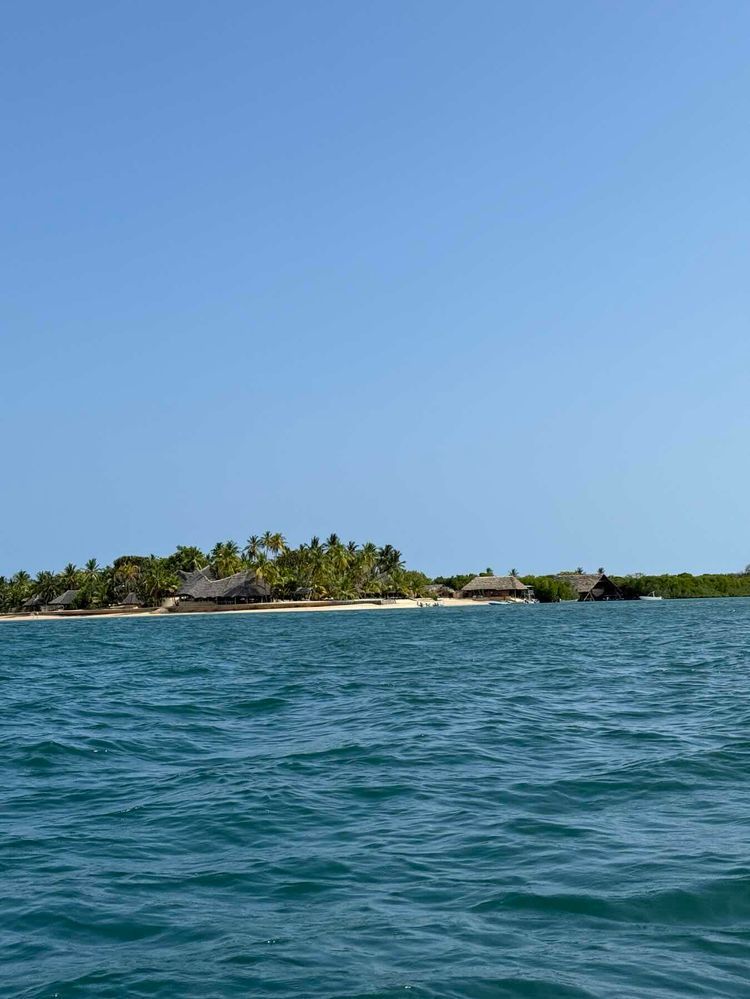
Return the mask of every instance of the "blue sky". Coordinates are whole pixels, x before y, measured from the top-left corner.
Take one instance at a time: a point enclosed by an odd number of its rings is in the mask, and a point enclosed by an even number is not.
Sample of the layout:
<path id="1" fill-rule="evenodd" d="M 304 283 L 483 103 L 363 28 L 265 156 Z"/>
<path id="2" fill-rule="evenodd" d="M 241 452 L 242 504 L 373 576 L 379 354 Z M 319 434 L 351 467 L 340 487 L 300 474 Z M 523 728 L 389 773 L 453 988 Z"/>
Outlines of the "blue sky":
<path id="1" fill-rule="evenodd" d="M 317 533 L 394 543 L 413 565 L 432 573 L 514 566 L 525 572 L 605 565 L 611 572 L 735 570 L 750 561 L 749 334 L 750 6 L 743 2 L 354 2 L 68 2 L 3 3 L 0 78 L 4 104 L 0 268 L 2 487 L 0 491 L 0 573 L 154 551 L 279 529 L 294 543 Z"/>

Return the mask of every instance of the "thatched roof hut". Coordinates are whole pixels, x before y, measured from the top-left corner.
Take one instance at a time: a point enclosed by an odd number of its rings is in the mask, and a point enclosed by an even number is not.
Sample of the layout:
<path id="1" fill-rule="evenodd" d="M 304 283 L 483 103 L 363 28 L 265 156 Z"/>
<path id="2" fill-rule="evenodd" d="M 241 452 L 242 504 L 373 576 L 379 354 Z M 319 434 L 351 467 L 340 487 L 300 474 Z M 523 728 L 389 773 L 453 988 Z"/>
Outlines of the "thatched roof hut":
<path id="1" fill-rule="evenodd" d="M 45 603 L 43 596 L 36 594 L 24 600 L 21 606 L 23 610 L 32 611 L 40 609 Z"/>
<path id="2" fill-rule="evenodd" d="M 121 602 L 119 606 L 128 607 L 142 607 L 142 602 L 134 591 L 130 591 Z"/>
<path id="3" fill-rule="evenodd" d="M 79 591 L 76 589 L 68 589 L 50 601 L 48 606 L 52 609 L 60 610 L 72 608 L 75 605 Z"/>
<path id="4" fill-rule="evenodd" d="M 620 600 L 624 598 L 618 587 L 603 573 L 559 573 L 556 578 L 569 584 L 578 594 L 578 600 L 585 601 Z"/>
<path id="5" fill-rule="evenodd" d="M 193 574 L 191 579 L 181 585 L 177 595 L 182 599 L 219 603 L 237 603 L 258 602 L 270 599 L 271 591 L 267 583 L 258 579 L 251 571 L 242 571 L 221 579 L 211 579 L 202 574 L 204 570 Z"/>
<path id="6" fill-rule="evenodd" d="M 455 597 L 456 590 L 444 584 L 431 584 L 425 587 L 425 592 L 431 596 L 435 597 L 450 598 Z"/>
<path id="7" fill-rule="evenodd" d="M 515 576 L 485 576 L 475 577 L 466 584 L 461 591 L 461 595 L 465 597 L 478 598 L 523 598 L 529 595 L 530 590 L 522 581 Z"/>

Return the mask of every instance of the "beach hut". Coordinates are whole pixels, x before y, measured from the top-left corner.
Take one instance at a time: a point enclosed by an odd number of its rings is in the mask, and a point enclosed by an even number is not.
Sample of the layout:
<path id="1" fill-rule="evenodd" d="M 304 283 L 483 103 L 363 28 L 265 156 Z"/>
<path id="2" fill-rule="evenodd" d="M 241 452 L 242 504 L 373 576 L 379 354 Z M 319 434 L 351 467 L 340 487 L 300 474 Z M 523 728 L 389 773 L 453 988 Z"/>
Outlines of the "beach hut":
<path id="1" fill-rule="evenodd" d="M 579 601 L 595 601 L 622 600 L 623 596 L 618 587 L 603 573 L 559 573 L 556 578 L 569 584 L 578 594 Z"/>
<path id="2" fill-rule="evenodd" d="M 312 587 L 299 587 L 294 590 L 293 596 L 295 600 L 308 600 L 312 599 L 314 595 L 314 591 Z"/>
<path id="3" fill-rule="evenodd" d="M 425 587 L 425 591 L 429 596 L 439 598 L 454 598 L 457 592 L 452 588 L 444 584 L 431 584 Z"/>
<path id="4" fill-rule="evenodd" d="M 69 589 L 57 596 L 47 605 L 50 610 L 57 611 L 70 609 L 74 607 L 78 596 L 78 589 Z"/>
<path id="5" fill-rule="evenodd" d="M 41 610 L 45 602 L 42 596 L 36 594 L 26 599 L 22 604 L 22 610 L 29 612 L 35 612 Z"/>
<path id="6" fill-rule="evenodd" d="M 502 576 L 487 575 L 475 577 L 466 584 L 460 592 L 461 597 L 479 599 L 524 599 L 532 595 L 530 590 L 517 576 Z"/>
<path id="7" fill-rule="evenodd" d="M 126 608 L 137 608 L 142 606 L 142 602 L 134 591 L 130 591 L 121 602 L 119 606 Z"/>

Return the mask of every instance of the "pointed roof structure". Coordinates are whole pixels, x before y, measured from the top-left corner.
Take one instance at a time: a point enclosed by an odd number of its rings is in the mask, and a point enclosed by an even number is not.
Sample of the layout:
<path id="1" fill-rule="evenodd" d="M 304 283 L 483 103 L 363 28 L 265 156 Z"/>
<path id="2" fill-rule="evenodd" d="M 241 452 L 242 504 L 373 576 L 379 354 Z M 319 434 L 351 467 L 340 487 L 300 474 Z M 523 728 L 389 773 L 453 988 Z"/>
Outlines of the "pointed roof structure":
<path id="1" fill-rule="evenodd" d="M 579 594 L 579 600 L 585 600 L 622 599 L 622 593 L 616 585 L 605 573 L 559 573 L 556 578 L 569 584 Z"/>
<path id="2" fill-rule="evenodd" d="M 68 589 L 49 602 L 49 606 L 60 609 L 64 609 L 73 605 L 77 599 L 78 589 Z"/>

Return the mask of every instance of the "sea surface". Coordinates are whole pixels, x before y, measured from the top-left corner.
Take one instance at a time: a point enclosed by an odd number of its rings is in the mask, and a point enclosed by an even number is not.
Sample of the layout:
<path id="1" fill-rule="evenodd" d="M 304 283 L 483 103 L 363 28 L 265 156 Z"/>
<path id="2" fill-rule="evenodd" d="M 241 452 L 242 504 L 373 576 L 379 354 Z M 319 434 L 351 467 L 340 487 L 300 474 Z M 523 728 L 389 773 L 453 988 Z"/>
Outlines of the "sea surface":
<path id="1" fill-rule="evenodd" d="M 750 601 L 738 599 L 271 615 L 215 615 L 143 619 L 0 622 L 0 994 L 5 997 L 171 997 L 338 997 L 342 999 L 548 997 L 555 999 L 750 997 Z"/>

